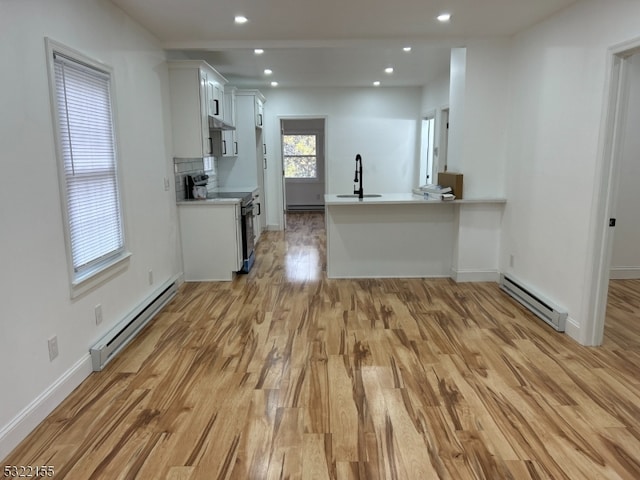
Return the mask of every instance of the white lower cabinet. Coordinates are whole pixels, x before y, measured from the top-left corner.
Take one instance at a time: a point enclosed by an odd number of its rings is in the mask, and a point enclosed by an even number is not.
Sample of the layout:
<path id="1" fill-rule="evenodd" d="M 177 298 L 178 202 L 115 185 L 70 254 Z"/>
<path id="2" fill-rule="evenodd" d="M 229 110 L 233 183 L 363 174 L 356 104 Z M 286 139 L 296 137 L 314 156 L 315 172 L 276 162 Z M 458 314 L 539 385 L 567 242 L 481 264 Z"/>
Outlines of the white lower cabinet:
<path id="1" fill-rule="evenodd" d="M 182 204 L 178 206 L 185 281 L 219 281 L 232 280 L 235 272 L 239 271 L 242 267 L 242 236 L 240 219 L 241 215 L 240 205 L 236 203 L 195 202 L 187 204 Z"/>

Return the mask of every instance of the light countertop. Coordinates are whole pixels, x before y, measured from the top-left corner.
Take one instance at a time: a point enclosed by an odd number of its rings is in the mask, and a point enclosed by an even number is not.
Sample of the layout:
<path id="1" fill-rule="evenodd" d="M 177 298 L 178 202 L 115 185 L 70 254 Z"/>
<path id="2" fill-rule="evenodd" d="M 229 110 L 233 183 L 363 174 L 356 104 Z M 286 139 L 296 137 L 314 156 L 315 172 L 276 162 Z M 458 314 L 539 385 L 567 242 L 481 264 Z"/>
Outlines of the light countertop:
<path id="1" fill-rule="evenodd" d="M 223 205 L 236 204 L 242 201 L 241 197 L 233 198 L 218 198 L 196 199 L 186 199 L 178 201 L 176 205 L 194 205 L 198 204 L 205 205 Z M 259 189 L 257 186 L 246 186 L 244 187 L 216 187 L 210 194 L 214 194 L 217 192 L 223 193 L 234 192 L 243 192 L 252 193 Z"/>
<path id="2" fill-rule="evenodd" d="M 258 185 L 253 185 L 255 186 L 235 186 L 237 187 L 229 186 L 221 186 L 214 189 L 214 191 L 221 192 L 253 192 L 257 190 L 258 190 Z"/>
<path id="3" fill-rule="evenodd" d="M 458 200 L 446 201 L 431 199 L 426 199 L 422 196 L 411 193 L 390 193 L 383 194 L 379 197 L 366 197 L 362 199 L 355 197 L 341 197 L 336 194 L 324 194 L 325 205 L 354 205 L 365 204 L 369 205 L 380 204 L 431 204 L 435 205 L 444 204 L 478 204 L 501 203 L 506 203 L 506 198 L 500 198 L 464 199 Z"/>
<path id="4" fill-rule="evenodd" d="M 181 206 L 182 205 L 228 205 L 238 204 L 241 202 L 241 198 L 213 198 L 211 199 L 200 199 L 186 200 L 178 201 L 177 205 Z"/>

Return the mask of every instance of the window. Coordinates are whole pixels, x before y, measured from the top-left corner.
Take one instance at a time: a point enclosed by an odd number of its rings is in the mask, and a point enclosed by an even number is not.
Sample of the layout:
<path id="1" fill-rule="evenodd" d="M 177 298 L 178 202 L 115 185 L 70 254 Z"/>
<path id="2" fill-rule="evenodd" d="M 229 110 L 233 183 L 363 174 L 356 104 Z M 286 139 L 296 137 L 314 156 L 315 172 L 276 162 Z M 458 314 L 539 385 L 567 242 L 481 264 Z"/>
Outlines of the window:
<path id="1" fill-rule="evenodd" d="M 118 184 L 116 147 L 112 117 L 111 76 L 109 69 L 94 62 L 63 51 L 50 44 L 49 51 L 53 65 L 52 93 L 54 106 L 60 174 L 71 275 L 74 286 L 109 268 L 128 256 L 125 250 L 121 205 Z"/>
<path id="2" fill-rule="evenodd" d="M 283 151 L 285 178 L 310 179 L 315 179 L 318 177 L 317 164 L 317 149 L 316 151 L 317 136 L 315 135 L 283 135 Z"/>

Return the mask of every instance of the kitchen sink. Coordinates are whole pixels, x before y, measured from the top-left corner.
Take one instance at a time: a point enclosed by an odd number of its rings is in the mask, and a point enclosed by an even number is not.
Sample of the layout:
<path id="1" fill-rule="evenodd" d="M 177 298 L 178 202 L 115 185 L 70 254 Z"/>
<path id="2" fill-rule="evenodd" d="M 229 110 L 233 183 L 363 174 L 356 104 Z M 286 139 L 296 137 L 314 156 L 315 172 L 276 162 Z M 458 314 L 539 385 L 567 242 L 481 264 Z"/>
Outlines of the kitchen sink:
<path id="1" fill-rule="evenodd" d="M 358 194 L 340 194 L 336 196 L 339 198 L 358 198 Z M 366 198 L 371 198 L 380 197 L 383 195 L 379 194 L 364 194 L 363 197 Z"/>

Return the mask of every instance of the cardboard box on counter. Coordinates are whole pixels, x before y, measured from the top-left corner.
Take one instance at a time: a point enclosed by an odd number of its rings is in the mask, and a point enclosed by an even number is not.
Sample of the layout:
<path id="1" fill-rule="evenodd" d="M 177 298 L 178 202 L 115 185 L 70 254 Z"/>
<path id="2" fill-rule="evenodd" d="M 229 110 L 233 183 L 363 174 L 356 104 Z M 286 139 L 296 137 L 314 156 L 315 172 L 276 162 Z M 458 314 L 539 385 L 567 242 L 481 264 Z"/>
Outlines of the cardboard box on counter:
<path id="1" fill-rule="evenodd" d="M 453 195 L 455 195 L 456 199 L 463 199 L 463 173 L 447 172 L 438 172 L 438 184 L 442 186 L 451 187 Z"/>

